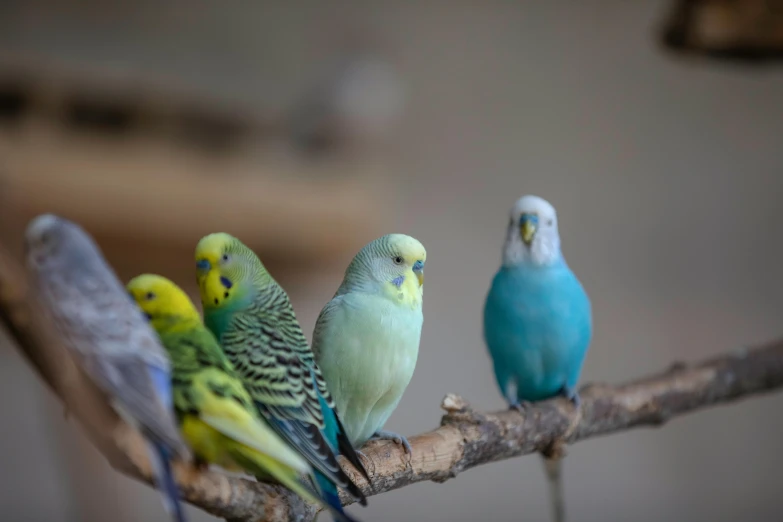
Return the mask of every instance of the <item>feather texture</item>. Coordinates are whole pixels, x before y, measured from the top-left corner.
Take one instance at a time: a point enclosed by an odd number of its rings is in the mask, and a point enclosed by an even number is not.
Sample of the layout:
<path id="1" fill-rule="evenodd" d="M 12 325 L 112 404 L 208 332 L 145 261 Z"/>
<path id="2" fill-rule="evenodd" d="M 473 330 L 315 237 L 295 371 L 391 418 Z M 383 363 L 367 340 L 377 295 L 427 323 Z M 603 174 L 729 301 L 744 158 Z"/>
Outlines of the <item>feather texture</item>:
<path id="1" fill-rule="evenodd" d="M 317 483 L 325 495 L 338 499 L 335 485 L 345 489 L 362 504 L 366 504 L 365 496 L 340 467 L 336 457 L 337 450 L 342 449 L 345 455 L 369 481 L 366 471 L 341 427 L 331 395 L 299 325 L 287 294 L 268 273 L 256 255 L 237 239 L 225 234 L 214 234 L 201 239 L 195 257 L 206 269 L 198 274 L 206 325 L 217 336 L 224 351 L 241 377 L 259 412 L 279 434 L 300 452 L 316 471 Z M 337 501 L 336 509 L 342 509 Z"/>
<path id="2" fill-rule="evenodd" d="M 173 371 L 174 402 L 183 435 L 199 461 L 218 465 L 232 471 L 246 471 L 260 479 L 279 482 L 307 500 L 324 504 L 327 508 L 334 509 L 330 504 L 331 498 L 326 494 L 320 494 L 299 479 L 300 473 L 314 480 L 312 468 L 305 459 L 282 438 L 272 428 L 259 414 L 255 403 L 229 359 L 222 350 L 213 334 L 203 325 L 197 311 L 184 292 L 167 279 L 152 275 L 141 275 L 128 283 L 128 289 L 152 322 L 171 358 Z M 352 520 L 337 509 L 336 515 L 343 520 Z"/>
<path id="3" fill-rule="evenodd" d="M 144 434 L 151 446 L 150 454 L 156 474 L 156 484 L 175 521 L 184 522 L 184 515 L 179 505 L 178 492 L 167 460 L 176 456 L 187 457 L 188 451 L 178 432 L 173 412 L 169 361 L 157 337 L 133 303 L 91 237 L 76 224 L 53 215 L 42 215 L 31 222 L 26 232 L 27 266 L 32 281 L 64 343 L 94 382 L 108 395 L 118 412 Z"/>

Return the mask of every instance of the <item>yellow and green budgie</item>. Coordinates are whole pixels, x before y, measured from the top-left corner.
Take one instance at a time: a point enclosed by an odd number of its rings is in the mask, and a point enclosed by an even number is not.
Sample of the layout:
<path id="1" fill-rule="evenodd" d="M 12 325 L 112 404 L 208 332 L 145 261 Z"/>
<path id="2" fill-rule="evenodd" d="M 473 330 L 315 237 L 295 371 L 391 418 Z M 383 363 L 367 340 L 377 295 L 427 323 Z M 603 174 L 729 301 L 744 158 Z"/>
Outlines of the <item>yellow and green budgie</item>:
<path id="1" fill-rule="evenodd" d="M 192 450 L 197 462 L 203 465 L 212 463 L 231 471 L 245 471 L 261 479 L 277 481 L 307 500 L 322 503 L 329 509 L 328 503 L 300 480 L 300 474 L 314 478 L 312 469 L 305 459 L 272 430 L 258 414 L 252 400 L 231 363 L 221 349 L 215 337 L 203 324 L 197 310 L 187 295 L 175 284 L 162 276 L 143 274 L 128 282 L 127 289 L 158 334 L 171 359 L 174 405 L 183 437 Z M 353 520 L 338 514 L 345 520 Z"/>
<path id="2" fill-rule="evenodd" d="M 404 446 L 408 454 L 412 451 L 405 437 L 382 429 L 399 402 L 412 377 L 416 365 L 423 322 L 422 304 L 423 292 L 423 272 L 427 252 L 418 240 L 404 234 L 389 234 L 371 242 L 358 253 L 347 268 L 343 281 L 332 300 L 324 307 L 317 321 L 313 336 L 313 351 L 330 389 L 351 442 L 358 447 L 370 439 L 390 439 Z"/>
<path id="3" fill-rule="evenodd" d="M 240 375 L 258 410 L 268 423 L 314 467 L 317 486 L 331 507 L 343 513 L 337 490 L 340 486 L 362 504 L 366 506 L 366 497 L 341 468 L 335 455 L 341 453 L 369 480 L 367 473 L 347 435 L 334 406 L 334 402 L 298 322 L 288 296 L 273 278 L 253 251 L 236 238 L 224 233 L 215 233 L 200 239 L 195 252 L 198 283 L 204 310 L 204 322 L 218 339 L 222 348 Z"/>

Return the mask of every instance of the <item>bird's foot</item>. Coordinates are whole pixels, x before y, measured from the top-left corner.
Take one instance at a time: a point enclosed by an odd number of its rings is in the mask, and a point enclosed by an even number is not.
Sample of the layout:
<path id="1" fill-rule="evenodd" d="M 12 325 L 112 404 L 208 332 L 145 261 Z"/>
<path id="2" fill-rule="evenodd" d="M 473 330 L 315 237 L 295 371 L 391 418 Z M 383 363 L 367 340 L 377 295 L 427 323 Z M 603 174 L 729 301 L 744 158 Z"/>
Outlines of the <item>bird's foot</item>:
<path id="1" fill-rule="evenodd" d="M 408 455 L 412 455 L 412 449 L 406 437 L 390 431 L 379 430 L 372 436 L 371 440 L 390 440 L 399 445 L 402 445 Z"/>
<path id="2" fill-rule="evenodd" d="M 528 401 L 518 401 L 520 402 L 511 403 L 508 409 L 515 410 L 524 415 L 526 415 L 528 411 L 532 406 L 532 403 Z"/>
<path id="3" fill-rule="evenodd" d="M 567 386 L 564 386 L 560 393 L 574 404 L 575 412 L 568 428 L 561 438 L 564 441 L 568 440 L 577 428 L 582 418 L 582 413 L 581 406 L 582 402 L 578 391 Z"/>
<path id="4" fill-rule="evenodd" d="M 374 461 L 368 457 L 365 453 L 360 450 L 354 450 L 359 457 L 366 471 L 368 467 L 367 463 L 371 464 L 370 468 L 372 468 L 371 474 L 374 475 L 376 471 Z"/>
<path id="5" fill-rule="evenodd" d="M 577 410 L 581 408 L 581 397 L 576 389 L 572 389 L 565 385 L 561 391 L 562 395 L 572 402 Z"/>

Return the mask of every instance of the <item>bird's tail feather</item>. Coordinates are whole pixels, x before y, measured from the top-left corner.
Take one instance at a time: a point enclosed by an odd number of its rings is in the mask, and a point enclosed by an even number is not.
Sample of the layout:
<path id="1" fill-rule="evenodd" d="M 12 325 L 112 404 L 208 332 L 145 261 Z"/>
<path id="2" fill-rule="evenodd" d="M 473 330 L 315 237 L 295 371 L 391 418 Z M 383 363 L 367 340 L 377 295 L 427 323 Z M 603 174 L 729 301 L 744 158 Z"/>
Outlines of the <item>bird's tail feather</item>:
<path id="1" fill-rule="evenodd" d="M 550 493 L 550 498 L 553 517 L 553 522 L 565 522 L 565 506 L 563 490 L 562 475 L 562 459 L 557 457 L 548 458 L 544 456 L 544 465 L 547 476 Z"/>
<path id="2" fill-rule="evenodd" d="M 245 469 L 252 472 L 260 480 L 273 480 L 283 485 L 307 501 L 323 504 L 340 522 L 360 522 L 344 512 L 338 495 L 336 486 L 320 472 L 315 471 L 315 489 L 311 485 L 299 480 L 295 472 L 275 459 L 238 443 L 229 446 L 232 458 Z"/>
<path id="3" fill-rule="evenodd" d="M 345 522 L 360 522 L 347 514 L 344 510 L 340 500 L 337 488 L 327 477 L 316 470 L 315 475 L 315 481 L 321 497 L 325 505 L 332 514 L 336 521 Z"/>
<path id="4" fill-rule="evenodd" d="M 351 443 L 340 420 L 339 415 L 336 408 L 334 410 L 334 417 L 337 427 L 337 431 L 336 435 L 338 444 L 339 453 L 343 455 L 364 477 L 371 486 L 372 482 L 367 471 L 362 462 L 356 450 Z M 362 496 L 356 499 L 362 506 L 367 506 L 366 497 Z"/>
<path id="5" fill-rule="evenodd" d="M 154 443 L 149 445 L 155 483 L 161 495 L 165 509 L 172 517 L 175 522 L 188 522 L 184 512 L 184 507 L 179 500 L 179 490 L 174 478 L 170 462 L 171 454 L 163 445 Z"/>

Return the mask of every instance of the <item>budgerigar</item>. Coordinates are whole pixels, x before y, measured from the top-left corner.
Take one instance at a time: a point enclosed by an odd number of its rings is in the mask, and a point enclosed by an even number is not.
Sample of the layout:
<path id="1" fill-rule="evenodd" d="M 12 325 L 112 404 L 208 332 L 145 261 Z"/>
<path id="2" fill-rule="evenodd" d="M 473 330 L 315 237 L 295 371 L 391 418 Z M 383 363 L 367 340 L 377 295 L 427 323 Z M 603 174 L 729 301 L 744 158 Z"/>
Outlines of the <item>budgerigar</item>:
<path id="1" fill-rule="evenodd" d="M 592 322 L 590 301 L 581 284 L 568 266 L 561 252 L 556 211 L 551 204 L 539 197 L 528 195 L 519 199 L 512 209 L 502 256 L 502 265 L 494 279 L 486 301 L 484 313 L 484 336 L 493 361 L 495 374 L 500 391 L 512 407 L 522 407 L 526 403 L 563 395 L 580 405 L 576 387 L 592 334 Z M 565 517 L 560 479 L 560 459 L 548 459 L 545 463 L 552 487 L 554 518 L 561 522 Z"/>
<path id="2" fill-rule="evenodd" d="M 176 456 L 189 458 L 187 447 L 180 437 L 174 417 L 169 360 L 155 333 L 129 298 L 123 286 L 105 260 L 92 238 L 76 224 L 56 216 L 47 214 L 38 217 L 29 224 L 26 233 L 27 262 L 28 270 L 42 302 L 50 313 L 62 339 L 89 376 L 108 396 L 120 414 L 138 428 L 150 442 L 150 452 L 157 485 L 163 496 L 164 504 L 178 522 L 183 522 L 185 517 L 169 461 Z"/>
<path id="3" fill-rule="evenodd" d="M 424 266 L 427 252 L 419 241 L 407 235 L 389 234 L 369 243 L 355 257 L 346 270 L 343 282 L 330 302 L 323 309 L 317 321 L 313 336 L 313 350 L 336 404 L 350 441 L 357 448 L 371 438 L 391 439 L 404 446 L 410 454 L 411 449 L 405 436 L 381 430 L 399 402 L 412 377 L 417 359 L 423 322 L 422 303 Z"/>
<path id="4" fill-rule="evenodd" d="M 336 486 L 342 487 L 365 506 L 367 499 L 340 467 L 335 455 L 339 451 L 369 480 L 365 469 L 347 437 L 335 409 L 332 398 L 294 313 L 287 294 L 270 275 L 253 251 L 236 238 L 222 232 L 202 237 L 196 248 L 197 279 L 203 304 L 205 324 L 217 337 L 224 351 L 237 370 L 261 414 L 278 433 L 300 452 L 316 470 L 316 483 L 331 506 L 338 510 L 342 510 Z"/>
<path id="5" fill-rule="evenodd" d="M 189 444 L 198 463 L 213 463 L 231 471 L 246 471 L 261 479 L 273 479 L 287 487 L 307 500 L 324 503 L 299 478 L 300 474 L 312 477 L 312 469 L 305 459 L 272 430 L 259 415 L 247 390 L 214 336 L 204 325 L 198 312 L 186 293 L 167 278 L 146 273 L 128 282 L 127 288 L 158 334 L 172 361 L 174 405 L 184 439 Z"/>

